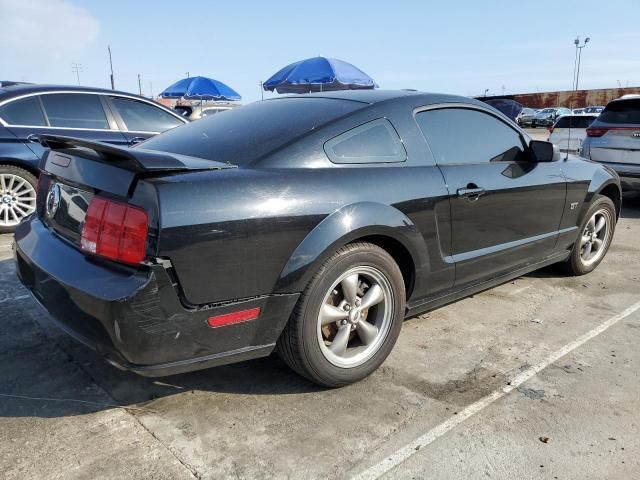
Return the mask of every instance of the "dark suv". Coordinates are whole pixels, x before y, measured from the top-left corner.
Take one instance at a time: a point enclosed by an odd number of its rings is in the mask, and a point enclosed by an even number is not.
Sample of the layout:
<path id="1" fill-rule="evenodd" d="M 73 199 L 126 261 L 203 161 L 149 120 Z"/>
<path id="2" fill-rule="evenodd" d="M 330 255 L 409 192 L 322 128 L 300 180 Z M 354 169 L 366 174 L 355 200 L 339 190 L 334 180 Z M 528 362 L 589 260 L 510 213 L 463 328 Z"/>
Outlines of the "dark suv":
<path id="1" fill-rule="evenodd" d="M 188 122 L 178 114 L 154 102 L 139 96 L 117 91 L 80 87 L 21 84 L 0 88 L 0 233 L 12 232 L 20 221 L 35 210 L 35 192 L 39 161 L 44 148 L 36 141 L 39 135 L 52 134 L 76 137 L 119 145 L 132 145 L 156 134 Z"/>

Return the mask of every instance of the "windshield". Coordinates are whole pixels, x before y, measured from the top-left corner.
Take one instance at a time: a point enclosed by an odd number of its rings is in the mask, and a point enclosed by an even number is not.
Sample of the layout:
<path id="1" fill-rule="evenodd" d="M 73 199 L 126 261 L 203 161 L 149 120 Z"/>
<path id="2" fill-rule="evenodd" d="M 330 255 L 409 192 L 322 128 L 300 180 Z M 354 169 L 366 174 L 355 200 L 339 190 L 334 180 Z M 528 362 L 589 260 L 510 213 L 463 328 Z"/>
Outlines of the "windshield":
<path id="1" fill-rule="evenodd" d="M 595 119 L 595 116 L 578 115 L 573 116 L 564 116 L 559 119 L 554 127 L 555 128 L 588 128 Z"/>
<path id="2" fill-rule="evenodd" d="M 137 147 L 180 154 L 242 166 L 262 157 L 285 145 L 295 139 L 319 127 L 355 110 L 362 108 L 365 104 L 346 100 L 323 98 L 302 98 L 298 97 L 260 101 L 244 106 L 232 109 L 223 115 L 208 115 L 202 119 L 169 131 L 141 143 Z"/>
<path id="3" fill-rule="evenodd" d="M 555 109 L 551 108 L 546 108 L 548 109 L 544 109 L 540 112 L 538 113 L 551 113 L 555 112 Z"/>

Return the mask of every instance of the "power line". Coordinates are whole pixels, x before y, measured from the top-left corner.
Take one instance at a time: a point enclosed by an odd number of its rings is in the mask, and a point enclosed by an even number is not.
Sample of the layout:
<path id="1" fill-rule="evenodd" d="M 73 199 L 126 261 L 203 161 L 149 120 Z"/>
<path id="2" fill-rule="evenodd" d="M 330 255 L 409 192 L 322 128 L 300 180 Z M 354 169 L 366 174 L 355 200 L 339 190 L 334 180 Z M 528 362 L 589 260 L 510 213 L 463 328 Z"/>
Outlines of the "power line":
<path id="1" fill-rule="evenodd" d="M 77 82 L 79 86 L 80 84 L 80 78 L 79 73 L 83 71 L 81 63 L 77 63 L 73 62 L 72 65 L 72 70 L 75 74 L 76 72 Z"/>

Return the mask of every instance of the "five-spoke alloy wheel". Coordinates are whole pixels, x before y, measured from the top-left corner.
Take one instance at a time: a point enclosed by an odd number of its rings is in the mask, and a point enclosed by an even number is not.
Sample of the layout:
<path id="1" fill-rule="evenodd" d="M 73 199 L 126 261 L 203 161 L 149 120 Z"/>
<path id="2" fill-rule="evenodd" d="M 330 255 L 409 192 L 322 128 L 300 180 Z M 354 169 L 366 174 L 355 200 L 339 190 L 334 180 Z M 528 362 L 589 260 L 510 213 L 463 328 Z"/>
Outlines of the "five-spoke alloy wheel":
<path id="1" fill-rule="evenodd" d="M 610 216 L 610 212 L 607 209 L 603 208 L 594 213 L 588 221 L 583 231 L 580 241 L 580 254 L 583 264 L 587 266 L 598 261 L 604 255 L 605 251 L 603 247 L 607 244 L 611 229 L 612 220 Z"/>
<path id="2" fill-rule="evenodd" d="M 566 265 L 568 272 L 574 275 L 583 275 L 594 270 L 603 259 L 610 245 L 615 228 L 617 217 L 615 206 L 611 199 L 605 196 L 598 195 L 593 201 L 585 215 L 579 230 L 579 234 Z"/>
<path id="3" fill-rule="evenodd" d="M 342 247 L 323 264 L 308 284 L 278 342 L 278 352 L 285 362 L 298 373 L 323 386 L 336 387 L 356 382 L 373 372 L 388 356 L 399 334 L 404 317 L 406 296 L 404 279 L 399 267 L 391 256 L 379 246 L 362 242 L 357 242 Z"/>
<path id="4" fill-rule="evenodd" d="M 318 340 L 322 351 L 327 360 L 336 366 L 349 368 L 366 362 L 377 350 L 389 331 L 394 300 L 389 282 L 382 272 L 370 266 L 359 266 L 351 269 L 341 275 L 327 293 L 318 316 Z"/>

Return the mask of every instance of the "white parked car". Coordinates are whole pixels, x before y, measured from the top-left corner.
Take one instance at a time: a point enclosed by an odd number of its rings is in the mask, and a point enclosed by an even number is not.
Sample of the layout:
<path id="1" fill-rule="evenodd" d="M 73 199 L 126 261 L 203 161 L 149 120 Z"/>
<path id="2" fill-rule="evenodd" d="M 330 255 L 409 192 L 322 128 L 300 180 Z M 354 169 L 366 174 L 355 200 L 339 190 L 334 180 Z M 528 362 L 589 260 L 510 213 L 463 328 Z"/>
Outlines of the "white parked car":
<path id="1" fill-rule="evenodd" d="M 173 107 L 176 112 L 192 121 L 196 120 L 222 112 L 227 111 L 240 106 L 240 103 L 230 102 L 212 102 L 202 103 L 194 101 L 189 103 L 180 103 Z"/>
<path id="2" fill-rule="evenodd" d="M 550 134 L 548 140 L 557 146 L 560 150 L 565 152 L 576 153 L 580 150 L 582 143 L 586 137 L 586 130 L 598 116 L 597 114 L 586 114 L 581 114 L 563 115 L 559 117 L 553 126 L 549 128 Z"/>

